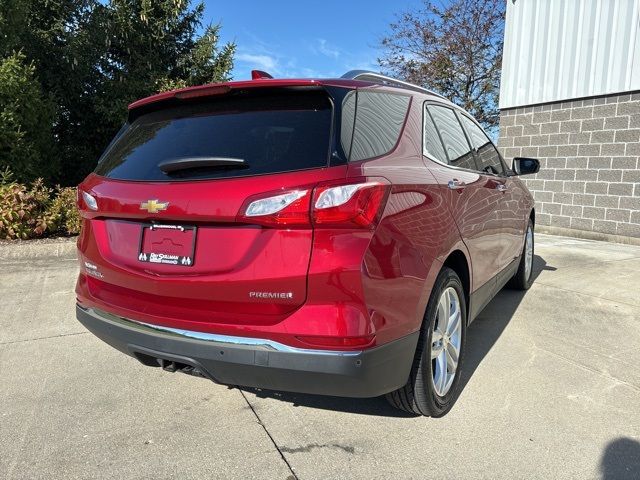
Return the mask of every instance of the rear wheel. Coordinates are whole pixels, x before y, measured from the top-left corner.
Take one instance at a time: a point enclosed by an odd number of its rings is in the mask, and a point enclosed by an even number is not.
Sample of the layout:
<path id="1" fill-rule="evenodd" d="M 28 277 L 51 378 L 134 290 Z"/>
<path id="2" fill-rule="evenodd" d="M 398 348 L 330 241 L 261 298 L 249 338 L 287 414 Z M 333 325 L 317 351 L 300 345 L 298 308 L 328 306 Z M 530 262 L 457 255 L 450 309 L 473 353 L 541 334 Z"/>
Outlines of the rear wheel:
<path id="1" fill-rule="evenodd" d="M 508 283 L 508 287 L 511 288 L 521 290 L 527 290 L 530 288 L 532 281 L 533 259 L 534 253 L 534 229 L 533 222 L 529 219 L 522 253 L 519 266 L 517 272 Z"/>
<path id="2" fill-rule="evenodd" d="M 452 407 L 457 397 L 460 374 L 464 356 L 466 325 L 466 301 L 461 281 L 454 271 L 446 267 L 439 274 L 431 294 L 423 322 L 421 334 L 409 380 L 405 386 L 393 392 L 389 393 L 386 397 L 390 404 L 397 408 L 419 415 L 438 417 L 447 413 Z"/>

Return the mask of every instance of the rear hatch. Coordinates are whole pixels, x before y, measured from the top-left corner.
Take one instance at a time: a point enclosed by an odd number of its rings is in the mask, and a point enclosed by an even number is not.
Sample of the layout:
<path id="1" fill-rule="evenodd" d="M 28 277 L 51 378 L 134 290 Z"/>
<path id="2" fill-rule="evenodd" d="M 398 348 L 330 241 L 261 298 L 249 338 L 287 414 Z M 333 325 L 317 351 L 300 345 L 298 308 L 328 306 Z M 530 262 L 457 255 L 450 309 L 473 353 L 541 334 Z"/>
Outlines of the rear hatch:
<path id="1" fill-rule="evenodd" d="M 310 191 L 317 182 L 344 179 L 347 170 L 336 149 L 334 100 L 322 87 L 239 90 L 221 95 L 152 106 L 131 114 L 130 119 L 102 157 L 95 172 L 80 185 L 80 205 L 84 219 L 79 246 L 89 295 L 100 304 L 156 317 L 189 319 L 193 321 L 242 324 L 273 324 L 305 302 L 313 233 L 310 224 L 278 219 L 279 225 L 269 225 L 244 215 L 254 198 L 273 197 L 278 201 L 299 201 L 278 197 L 278 193 L 308 187 Z M 338 159 L 339 166 L 329 166 L 330 158 Z"/>

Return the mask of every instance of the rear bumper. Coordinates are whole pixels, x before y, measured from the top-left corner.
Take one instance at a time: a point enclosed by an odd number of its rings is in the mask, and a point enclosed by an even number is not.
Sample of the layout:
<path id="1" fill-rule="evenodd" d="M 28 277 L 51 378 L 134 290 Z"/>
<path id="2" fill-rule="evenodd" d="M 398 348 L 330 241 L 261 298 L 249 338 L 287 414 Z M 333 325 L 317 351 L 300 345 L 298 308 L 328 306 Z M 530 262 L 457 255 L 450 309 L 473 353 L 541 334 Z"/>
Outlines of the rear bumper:
<path id="1" fill-rule="evenodd" d="M 378 347 L 360 351 L 330 351 L 294 348 L 273 341 L 244 337 L 235 337 L 166 328 L 130 320 L 90 308 L 76 306 L 77 318 L 88 330 L 113 347 L 151 366 L 165 366 L 172 370 L 186 365 L 188 371 L 192 369 L 217 383 L 275 390 L 349 397 L 372 397 L 384 394 L 403 386 L 408 379 L 418 339 L 418 332 Z"/>

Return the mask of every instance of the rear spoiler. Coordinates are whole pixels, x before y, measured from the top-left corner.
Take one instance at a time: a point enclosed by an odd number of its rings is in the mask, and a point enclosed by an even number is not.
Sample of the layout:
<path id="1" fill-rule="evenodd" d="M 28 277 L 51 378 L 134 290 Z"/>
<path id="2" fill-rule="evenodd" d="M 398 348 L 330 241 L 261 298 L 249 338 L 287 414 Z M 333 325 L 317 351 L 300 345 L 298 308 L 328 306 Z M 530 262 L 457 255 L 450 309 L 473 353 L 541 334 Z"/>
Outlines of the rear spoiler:
<path id="1" fill-rule="evenodd" d="M 162 102 L 219 95 L 228 93 L 234 89 L 243 89 L 265 87 L 297 87 L 334 86 L 346 88 L 356 88 L 373 85 L 380 85 L 406 89 L 445 98 L 438 93 L 413 84 L 374 72 L 362 70 L 353 70 L 348 72 L 339 79 L 275 79 L 266 72 L 258 70 L 251 70 L 252 80 L 220 83 L 189 87 L 161 93 L 141 99 L 132 103 L 128 107 L 130 112 L 149 105 Z"/>
<path id="2" fill-rule="evenodd" d="M 340 79 L 321 80 L 309 79 L 270 79 L 263 77 L 255 80 L 231 82 L 190 87 L 161 93 L 141 99 L 130 104 L 128 108 L 130 115 L 133 111 L 159 103 L 172 102 L 196 98 L 207 97 L 226 94 L 234 90 L 259 88 L 282 87 L 313 87 L 336 86 L 347 88 L 356 88 L 366 85 L 366 82 L 352 80 Z"/>

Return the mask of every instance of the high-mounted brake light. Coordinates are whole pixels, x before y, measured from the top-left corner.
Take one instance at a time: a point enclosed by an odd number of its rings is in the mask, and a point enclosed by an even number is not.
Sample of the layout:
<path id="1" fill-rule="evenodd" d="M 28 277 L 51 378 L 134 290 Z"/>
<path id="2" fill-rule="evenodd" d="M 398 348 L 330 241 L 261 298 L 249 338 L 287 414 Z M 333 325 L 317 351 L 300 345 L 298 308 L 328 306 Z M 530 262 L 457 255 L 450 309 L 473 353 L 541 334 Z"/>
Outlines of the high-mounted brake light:
<path id="1" fill-rule="evenodd" d="M 241 210 L 237 220 L 244 222 L 268 226 L 303 227 L 356 228 L 372 228 L 377 224 L 384 208 L 390 187 L 387 182 L 376 180 L 338 184 L 334 182 L 319 185 L 314 189 L 302 187 L 288 191 L 267 193 L 249 198 Z"/>
<path id="2" fill-rule="evenodd" d="M 175 97 L 182 100 L 187 99 L 210 96 L 226 94 L 232 89 L 228 86 L 224 85 L 216 85 L 212 86 L 207 86 L 199 88 L 194 89 L 190 89 L 183 91 L 179 91 L 174 94 Z"/>

